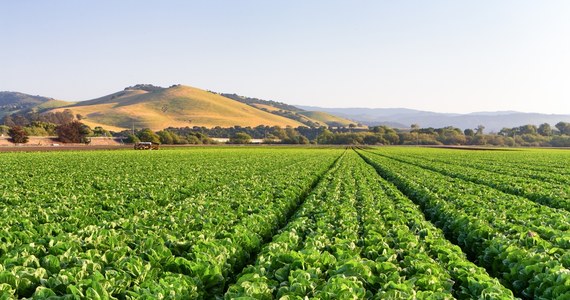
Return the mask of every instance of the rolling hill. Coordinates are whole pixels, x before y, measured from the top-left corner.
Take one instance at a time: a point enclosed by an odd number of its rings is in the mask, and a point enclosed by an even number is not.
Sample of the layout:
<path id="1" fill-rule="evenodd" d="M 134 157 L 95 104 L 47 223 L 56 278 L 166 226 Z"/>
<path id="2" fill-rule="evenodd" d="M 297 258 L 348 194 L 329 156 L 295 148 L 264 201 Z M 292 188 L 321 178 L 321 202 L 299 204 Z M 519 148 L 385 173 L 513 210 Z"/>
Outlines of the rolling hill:
<path id="1" fill-rule="evenodd" d="M 149 85 L 136 85 L 103 97 L 90 100 L 77 102 L 69 102 L 15 92 L 0 92 L 0 118 L 12 113 L 43 112 L 54 112 L 69 109 L 75 115 L 80 114 L 84 123 L 92 127 L 100 126 L 109 130 L 118 131 L 133 128 L 148 128 L 159 130 L 169 127 L 191 127 L 195 126 L 214 127 L 249 126 L 253 127 L 261 125 L 272 126 L 305 126 L 314 127 L 326 125 L 334 127 L 360 123 L 370 126 L 385 125 L 396 128 L 409 128 L 410 124 L 418 124 L 422 127 L 437 127 L 454 126 L 463 129 L 485 125 L 485 132 L 497 132 L 504 127 L 510 128 L 527 124 L 538 125 L 544 123 L 554 125 L 561 121 L 570 122 L 570 115 L 554 114 L 524 113 L 514 111 L 482 112 L 463 114 L 441 113 L 400 108 L 331 108 L 291 105 L 275 101 L 252 98 L 231 94 L 221 94 L 188 86 L 176 85 L 166 88 Z"/>
<path id="2" fill-rule="evenodd" d="M 47 109 L 69 105 L 72 103 L 66 101 L 56 100 L 52 98 L 40 96 L 35 96 L 18 92 L 1 91 L 0 94 L 0 118 L 6 115 L 17 113 L 24 113 L 32 110 L 39 111 L 43 111 Z"/>
<path id="3" fill-rule="evenodd" d="M 351 124 L 356 124 L 357 122 L 349 120 L 345 118 L 339 117 L 326 112 L 320 111 L 301 111 L 297 113 L 319 122 L 327 124 L 327 125 L 335 127 L 340 127 L 342 126 L 347 127 Z"/>
<path id="4" fill-rule="evenodd" d="M 207 127 L 256 126 L 261 125 L 276 126 L 290 126 L 294 127 L 303 126 L 300 122 L 270 113 L 211 92 L 188 86 L 176 85 L 167 88 L 163 88 L 150 85 L 136 85 L 119 92 L 95 99 L 78 102 L 68 106 L 57 108 L 50 111 L 61 111 L 69 108 L 74 114 L 79 114 L 83 116 L 82 122 L 92 127 L 100 126 L 110 130 L 118 131 L 133 128 L 150 128 L 154 130 L 159 130 L 169 127 L 203 126 Z"/>
<path id="5" fill-rule="evenodd" d="M 344 118 L 332 115 L 322 111 L 308 111 L 295 106 L 272 100 L 266 100 L 242 96 L 235 94 L 222 93 L 220 95 L 243 103 L 273 114 L 281 116 L 298 121 L 309 127 L 330 126 L 336 127 L 343 126 L 347 127 L 351 124 L 356 124 L 357 122 Z"/>

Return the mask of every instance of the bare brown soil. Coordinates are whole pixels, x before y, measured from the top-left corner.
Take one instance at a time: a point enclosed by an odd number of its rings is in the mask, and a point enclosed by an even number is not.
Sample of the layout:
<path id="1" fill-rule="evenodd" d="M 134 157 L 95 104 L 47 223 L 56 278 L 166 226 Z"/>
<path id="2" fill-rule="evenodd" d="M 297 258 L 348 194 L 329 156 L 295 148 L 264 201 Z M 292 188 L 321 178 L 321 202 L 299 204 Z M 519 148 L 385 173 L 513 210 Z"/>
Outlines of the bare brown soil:
<path id="1" fill-rule="evenodd" d="M 63 144 L 59 146 L 10 146 L 0 147 L 0 152 L 36 152 L 59 151 L 67 151 L 71 150 L 75 151 L 82 150 L 109 150 L 128 149 L 132 149 L 133 145 L 118 145 L 114 146 L 106 145 L 77 145 Z"/>
<path id="2" fill-rule="evenodd" d="M 122 143 L 120 139 L 115 138 L 97 137 L 91 138 L 91 142 L 89 145 L 83 144 L 67 144 L 59 142 L 56 137 L 29 137 L 29 142 L 25 144 L 19 144 L 17 145 L 11 142 L 8 137 L 0 137 L 0 152 L 32 151 L 51 151 L 74 150 L 101 150 L 106 149 L 108 150 L 132 148 L 132 145 L 126 145 Z"/>

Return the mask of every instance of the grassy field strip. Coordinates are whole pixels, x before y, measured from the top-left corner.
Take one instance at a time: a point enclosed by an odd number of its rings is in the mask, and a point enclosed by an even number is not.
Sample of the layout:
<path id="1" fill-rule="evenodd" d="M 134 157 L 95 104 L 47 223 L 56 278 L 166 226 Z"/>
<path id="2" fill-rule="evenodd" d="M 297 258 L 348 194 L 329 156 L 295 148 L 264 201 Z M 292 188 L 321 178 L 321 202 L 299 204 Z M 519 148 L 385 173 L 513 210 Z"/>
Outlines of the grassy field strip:
<path id="1" fill-rule="evenodd" d="M 568 233 L 568 213 L 564 211 L 554 210 L 511 195 L 506 195 L 492 189 L 448 177 L 366 151 L 359 151 L 366 161 L 375 167 L 380 175 L 391 181 L 405 194 L 421 206 L 423 211 L 435 225 L 442 229 L 451 240 L 458 245 L 479 265 L 484 267 L 518 295 L 527 298 L 552 299 L 570 293 L 570 252 L 568 252 L 570 237 Z M 532 229 L 541 229 L 544 239 Z"/>
<path id="2" fill-rule="evenodd" d="M 483 170 L 479 168 L 464 167 L 463 165 L 459 164 L 440 162 L 434 162 L 431 158 L 419 157 L 414 157 L 406 155 L 393 155 L 381 153 L 384 155 L 402 162 L 411 164 L 440 173 L 444 175 L 465 180 L 484 185 L 494 188 L 503 192 L 527 198 L 533 201 L 550 207 L 562 209 L 570 212 L 570 185 L 564 184 L 557 184 L 529 178 L 521 176 L 503 175 L 490 171 Z"/>
<path id="3" fill-rule="evenodd" d="M 271 235 L 295 208 L 303 195 L 340 154 L 342 150 L 330 150 L 304 151 L 256 152 L 235 149 L 226 153 L 235 155 L 233 166 L 223 152 L 213 150 L 205 151 L 205 156 L 193 157 L 195 164 L 187 165 L 182 163 L 188 152 L 167 151 L 156 153 L 137 162 L 149 168 L 132 168 L 141 172 L 113 174 L 122 158 L 129 163 L 132 152 L 107 156 L 103 153 L 77 153 L 65 162 L 69 164 L 77 163 L 83 170 L 83 181 L 63 175 L 59 180 L 54 180 L 56 188 L 69 187 L 74 193 L 62 191 L 55 195 L 59 201 L 42 202 L 50 194 L 37 191 L 28 193 L 38 198 L 20 199 L 24 204 L 13 210 L 11 204 L 2 206 L 3 220 L 10 219 L 2 224 L 0 254 L 0 282 L 4 294 L 20 297 L 59 295 L 59 296 L 116 298 L 167 295 L 188 298 L 206 297 L 223 291 L 223 283 L 245 264 L 267 237 Z M 208 172 L 196 173 L 206 161 L 226 160 L 225 170 L 231 168 L 234 183 L 196 194 L 188 193 L 185 198 L 175 197 L 179 190 L 175 189 L 189 174 L 189 179 L 207 176 Z M 89 176 L 105 168 L 114 176 L 128 176 L 129 180 L 114 186 L 105 186 L 107 198 L 97 198 L 101 195 L 74 189 L 74 182 L 86 182 L 88 186 L 100 180 Z M 286 167 L 265 176 L 233 177 L 240 169 L 249 169 L 254 175 L 256 166 L 270 165 L 275 158 L 291 161 L 293 168 Z M 43 160 L 43 167 L 14 177 L 14 181 L 26 182 L 30 177 L 49 178 L 55 162 Z M 101 165 L 80 164 L 95 158 Z M 240 164 L 239 155 L 247 158 L 248 164 Z M 303 164 L 296 163 L 299 156 L 304 156 Z M 116 164 L 105 164 L 105 159 L 112 159 Z M 205 181 L 214 185 L 218 184 L 217 180 Z M 131 186 L 147 187 L 138 191 Z M 154 190 L 145 185 L 152 181 Z M 166 176 L 155 176 L 166 170 Z M 221 172 L 214 172 L 213 177 L 219 177 Z M 32 183 L 28 188 L 39 188 Z M 43 188 L 47 184 L 36 184 Z"/>
<path id="4" fill-rule="evenodd" d="M 257 299 L 302 299 L 306 297 L 321 299 L 400 299 L 414 297 L 418 299 L 469 299 L 473 298 L 490 299 L 513 299 L 512 292 L 506 289 L 482 269 L 469 262 L 459 248 L 446 241 L 443 234 L 425 220 L 419 210 L 388 183 L 380 179 L 376 172 L 352 151 L 343 160 L 337 171 L 330 176 L 328 184 L 322 182 L 307 199 L 290 223 L 264 247 L 255 264 L 244 271 L 226 294 L 226 299 L 241 297 L 251 297 Z"/>

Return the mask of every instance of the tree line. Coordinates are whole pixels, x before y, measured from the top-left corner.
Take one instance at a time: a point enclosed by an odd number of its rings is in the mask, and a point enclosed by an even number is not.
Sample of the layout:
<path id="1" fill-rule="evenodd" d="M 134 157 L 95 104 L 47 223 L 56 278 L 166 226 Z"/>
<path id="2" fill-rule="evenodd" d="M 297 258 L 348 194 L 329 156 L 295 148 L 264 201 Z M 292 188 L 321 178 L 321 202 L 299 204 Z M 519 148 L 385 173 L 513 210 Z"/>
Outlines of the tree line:
<path id="1" fill-rule="evenodd" d="M 482 124 L 475 128 L 462 130 L 452 126 L 440 128 L 423 128 L 416 124 L 412 124 L 409 129 L 397 129 L 386 126 L 376 126 L 365 129 L 352 126 L 346 127 L 290 127 L 268 126 L 244 127 L 240 126 L 207 128 L 198 126 L 178 128 L 171 127 L 158 131 L 145 128 L 132 131 L 110 132 L 101 127 L 91 128 L 82 122 L 82 115 L 73 115 L 68 109 L 61 112 L 40 114 L 34 113 L 10 115 L 4 117 L 0 126 L 0 134 L 10 136 L 13 143 L 26 143 L 30 136 L 57 136 L 62 143 L 90 143 L 90 137 L 122 137 L 124 142 L 129 143 L 144 141 L 165 144 L 211 144 L 218 143 L 212 138 L 230 138 L 229 143 L 248 143 L 253 139 L 260 139 L 269 144 L 320 144 L 343 145 L 470 145 L 546 147 L 570 147 L 570 122 L 560 122 L 552 126 L 546 122 L 538 126 L 529 124 L 511 128 L 504 128 L 495 133 L 485 133 L 485 128 Z"/>

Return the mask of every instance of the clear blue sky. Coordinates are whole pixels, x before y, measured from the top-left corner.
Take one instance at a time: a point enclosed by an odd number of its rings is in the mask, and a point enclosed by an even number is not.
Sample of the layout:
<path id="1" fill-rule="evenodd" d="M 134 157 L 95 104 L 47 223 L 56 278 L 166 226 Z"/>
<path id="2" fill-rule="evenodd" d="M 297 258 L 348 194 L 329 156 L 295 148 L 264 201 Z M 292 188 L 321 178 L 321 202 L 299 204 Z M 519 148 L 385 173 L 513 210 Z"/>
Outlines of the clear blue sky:
<path id="1" fill-rule="evenodd" d="M 266 1 L 232 0 L 220 1 L 118 1 L 32 0 L 26 1 L 3 1 L 0 11 L 0 89 L 43 95 L 65 100 L 84 100 L 108 94 L 137 83 L 149 83 L 166 86 L 179 83 L 222 92 L 230 92 L 289 103 L 333 107 L 402 107 L 445 112 L 511 110 L 570 114 L 570 0 L 533 1 L 520 0 L 502 1 Z"/>

